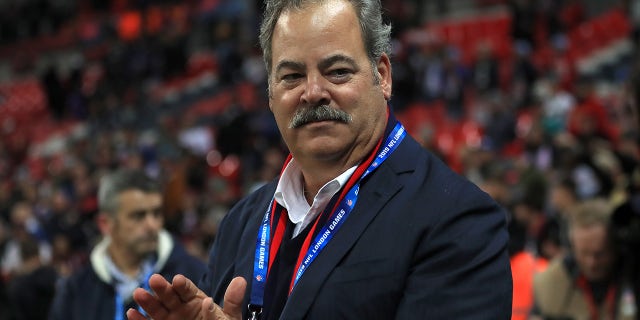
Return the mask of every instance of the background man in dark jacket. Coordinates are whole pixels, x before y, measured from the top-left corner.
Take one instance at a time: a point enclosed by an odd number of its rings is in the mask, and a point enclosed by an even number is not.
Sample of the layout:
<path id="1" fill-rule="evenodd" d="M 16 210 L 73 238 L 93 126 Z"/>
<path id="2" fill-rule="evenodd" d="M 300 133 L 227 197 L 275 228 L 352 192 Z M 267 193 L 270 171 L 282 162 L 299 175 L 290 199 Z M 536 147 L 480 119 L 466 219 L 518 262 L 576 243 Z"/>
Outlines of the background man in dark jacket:
<path id="1" fill-rule="evenodd" d="M 135 170 L 122 170 L 106 176 L 101 180 L 98 197 L 100 209 L 98 225 L 104 237 L 92 250 L 89 265 L 64 281 L 57 290 L 51 312 L 51 319 L 90 319 L 94 320 L 107 319 L 125 319 L 125 310 L 138 307 L 132 299 L 132 292 L 138 287 L 145 287 L 151 273 L 158 273 L 168 277 L 180 274 L 197 279 L 206 271 L 204 262 L 189 254 L 163 227 L 162 200 L 160 185 L 143 172 Z"/>

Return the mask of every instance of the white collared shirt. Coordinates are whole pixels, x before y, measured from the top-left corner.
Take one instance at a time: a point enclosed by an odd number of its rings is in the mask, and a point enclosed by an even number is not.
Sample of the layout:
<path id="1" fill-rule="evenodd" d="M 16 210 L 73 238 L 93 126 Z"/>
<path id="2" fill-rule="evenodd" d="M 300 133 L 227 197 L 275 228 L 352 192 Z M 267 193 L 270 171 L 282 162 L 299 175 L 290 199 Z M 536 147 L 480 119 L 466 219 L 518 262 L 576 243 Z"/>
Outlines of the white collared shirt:
<path id="1" fill-rule="evenodd" d="M 314 197 L 312 205 L 310 207 L 303 193 L 302 171 L 299 166 L 293 158 L 287 165 L 280 178 L 274 195 L 275 201 L 287 210 L 290 221 L 296 225 L 293 233 L 293 237 L 297 236 L 300 232 L 322 212 L 330 201 L 333 196 L 338 192 L 356 170 L 357 166 L 354 166 L 327 183 L 322 187 Z"/>

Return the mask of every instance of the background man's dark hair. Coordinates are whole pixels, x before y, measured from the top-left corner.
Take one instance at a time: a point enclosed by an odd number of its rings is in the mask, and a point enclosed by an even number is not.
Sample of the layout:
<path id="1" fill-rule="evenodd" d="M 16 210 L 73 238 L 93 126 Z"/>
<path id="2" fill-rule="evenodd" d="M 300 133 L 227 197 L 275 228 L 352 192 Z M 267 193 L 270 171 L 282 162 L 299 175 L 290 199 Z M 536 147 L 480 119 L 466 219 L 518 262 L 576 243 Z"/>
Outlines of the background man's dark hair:
<path id="1" fill-rule="evenodd" d="M 101 212 L 107 212 L 113 214 L 118 210 L 119 206 L 118 195 L 127 190 L 140 190 L 149 193 L 161 193 L 161 188 L 158 182 L 149 176 L 142 170 L 130 169 L 122 169 L 106 175 L 100 180 L 98 195 L 99 208 Z"/>

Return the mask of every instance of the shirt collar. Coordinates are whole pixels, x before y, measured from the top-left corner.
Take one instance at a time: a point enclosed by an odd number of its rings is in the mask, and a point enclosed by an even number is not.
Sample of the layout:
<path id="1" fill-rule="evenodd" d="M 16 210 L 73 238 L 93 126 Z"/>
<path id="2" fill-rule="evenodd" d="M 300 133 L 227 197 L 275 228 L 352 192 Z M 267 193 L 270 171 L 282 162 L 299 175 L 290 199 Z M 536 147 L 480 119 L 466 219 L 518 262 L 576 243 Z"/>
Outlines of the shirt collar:
<path id="1" fill-rule="evenodd" d="M 302 171 L 295 159 L 291 159 L 283 171 L 278 182 L 274 197 L 275 201 L 287 210 L 289 218 L 295 225 L 303 220 L 311 208 L 304 197 L 302 183 Z M 318 191 L 314 198 L 314 207 L 318 207 L 317 201 L 322 201 L 322 210 L 330 200 L 332 196 L 344 186 L 358 166 L 354 166 L 327 183 Z"/>

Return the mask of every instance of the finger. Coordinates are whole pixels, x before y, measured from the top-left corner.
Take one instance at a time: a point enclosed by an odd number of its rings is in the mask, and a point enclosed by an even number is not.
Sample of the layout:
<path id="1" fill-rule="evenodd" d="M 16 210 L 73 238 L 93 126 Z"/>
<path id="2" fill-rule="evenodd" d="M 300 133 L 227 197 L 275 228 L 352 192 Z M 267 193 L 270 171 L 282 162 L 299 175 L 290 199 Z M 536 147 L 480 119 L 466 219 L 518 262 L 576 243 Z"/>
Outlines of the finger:
<path id="1" fill-rule="evenodd" d="M 207 296 L 189 279 L 182 275 L 178 274 L 172 279 L 173 288 L 179 298 L 183 302 L 188 302 L 194 299 L 199 298 L 203 298 Z"/>
<path id="2" fill-rule="evenodd" d="M 148 282 L 151 289 L 152 289 L 155 293 L 156 289 L 161 289 L 165 287 L 170 287 L 171 285 L 162 275 L 158 274 L 154 274 L 149 278 Z"/>
<path id="3" fill-rule="evenodd" d="M 228 315 L 233 319 L 241 319 L 242 317 L 243 303 L 247 284 L 246 280 L 242 277 L 235 277 L 231 282 L 227 288 L 224 298 L 223 308 L 224 312 Z"/>
<path id="4" fill-rule="evenodd" d="M 146 290 L 142 288 L 136 288 L 133 293 L 133 298 L 140 307 L 145 310 L 148 315 L 155 319 L 166 319 L 168 313 L 163 303 L 155 296 Z M 135 318 L 132 319 L 147 319 L 144 317 L 137 317 L 136 313 L 140 313 L 135 310 L 132 314 Z M 130 311 L 128 311 L 127 314 L 128 316 Z"/>
<path id="5" fill-rule="evenodd" d="M 194 298 L 197 293 L 197 288 L 187 279 L 183 276 L 175 275 L 171 283 L 168 283 L 165 279 L 160 276 L 150 278 L 149 282 L 152 289 L 157 298 L 162 304 L 169 314 L 170 313 L 180 308 L 190 300 Z M 191 292 L 195 289 L 195 292 Z"/>
<path id="6" fill-rule="evenodd" d="M 157 297 L 157 299 L 169 314 L 183 305 L 189 300 L 184 301 L 182 296 L 186 297 L 190 294 L 186 292 L 196 286 L 192 284 L 192 288 L 188 288 L 187 282 L 191 282 L 183 276 L 174 276 L 174 282 L 169 283 L 160 275 L 153 274 L 149 280 L 149 285 L 153 292 Z M 193 293 L 191 297 L 195 296 Z"/>
<path id="7" fill-rule="evenodd" d="M 231 320 L 227 316 L 223 311 L 221 307 L 214 303 L 212 298 L 208 297 L 203 299 L 201 307 L 201 315 L 203 315 L 205 320 Z"/>
<path id="8" fill-rule="evenodd" d="M 128 311 L 127 309 L 126 315 L 128 320 L 147 320 L 147 318 L 141 314 L 138 310 L 134 309 L 129 309 Z"/>

